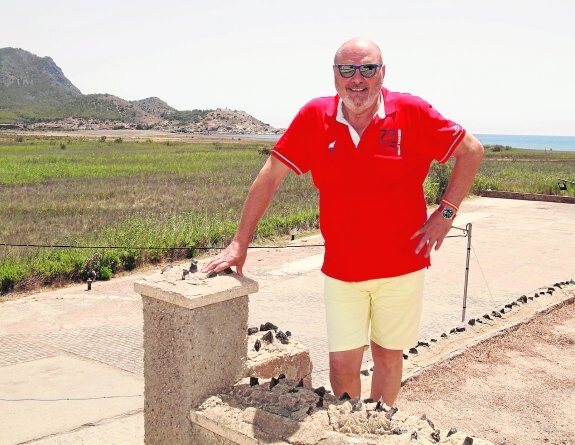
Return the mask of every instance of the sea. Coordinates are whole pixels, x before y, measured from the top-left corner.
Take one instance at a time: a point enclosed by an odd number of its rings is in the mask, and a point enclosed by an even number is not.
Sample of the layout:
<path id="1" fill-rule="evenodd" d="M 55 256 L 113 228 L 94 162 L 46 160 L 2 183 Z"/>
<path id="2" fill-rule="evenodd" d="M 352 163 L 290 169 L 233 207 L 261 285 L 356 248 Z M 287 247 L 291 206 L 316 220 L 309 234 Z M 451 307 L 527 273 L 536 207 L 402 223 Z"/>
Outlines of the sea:
<path id="1" fill-rule="evenodd" d="M 484 145 L 497 145 L 510 146 L 514 148 L 545 150 L 568 151 L 575 151 L 575 136 L 560 136 L 538 135 L 520 135 L 498 134 L 474 134 L 480 141 Z M 259 139 L 275 140 L 279 139 L 280 135 L 245 135 L 237 135 L 235 136 Z"/>
<path id="2" fill-rule="evenodd" d="M 563 151 L 575 151 L 575 136 L 523 135 L 491 134 L 474 134 L 480 141 L 484 145 L 497 145 L 510 146 L 514 148 Z"/>

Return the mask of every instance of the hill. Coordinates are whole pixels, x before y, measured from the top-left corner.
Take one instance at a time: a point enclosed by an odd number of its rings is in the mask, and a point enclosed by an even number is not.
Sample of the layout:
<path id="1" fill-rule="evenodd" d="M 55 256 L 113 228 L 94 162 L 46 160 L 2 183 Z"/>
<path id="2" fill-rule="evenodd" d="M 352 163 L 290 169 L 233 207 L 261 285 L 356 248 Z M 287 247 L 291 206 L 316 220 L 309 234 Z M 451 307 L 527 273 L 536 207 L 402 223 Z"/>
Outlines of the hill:
<path id="1" fill-rule="evenodd" d="M 0 48 L 0 126 L 9 127 L 15 124 L 27 129 L 61 129 L 65 130 L 84 129 L 157 129 L 180 132 L 254 133 L 272 134 L 280 131 L 242 111 L 224 109 L 208 110 L 177 110 L 159 98 L 152 97 L 134 101 L 128 101 L 110 94 L 91 94 L 85 95 L 67 79 L 62 70 L 50 57 L 39 57 L 23 49 L 9 48 Z"/>

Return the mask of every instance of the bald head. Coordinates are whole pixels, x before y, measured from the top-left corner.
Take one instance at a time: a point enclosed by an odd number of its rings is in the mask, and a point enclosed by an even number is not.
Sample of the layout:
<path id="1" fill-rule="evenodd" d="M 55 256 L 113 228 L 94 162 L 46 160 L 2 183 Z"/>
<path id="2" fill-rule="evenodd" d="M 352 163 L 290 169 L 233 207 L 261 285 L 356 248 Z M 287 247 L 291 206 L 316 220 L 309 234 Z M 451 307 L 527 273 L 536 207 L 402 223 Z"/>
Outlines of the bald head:
<path id="1" fill-rule="evenodd" d="M 381 51 L 378 45 L 376 45 L 373 41 L 363 38 L 354 38 L 347 41 L 339 47 L 335 54 L 334 60 L 334 64 L 343 63 L 349 63 L 349 59 L 350 59 L 359 54 L 374 57 L 376 63 L 383 64 L 383 60 Z"/>

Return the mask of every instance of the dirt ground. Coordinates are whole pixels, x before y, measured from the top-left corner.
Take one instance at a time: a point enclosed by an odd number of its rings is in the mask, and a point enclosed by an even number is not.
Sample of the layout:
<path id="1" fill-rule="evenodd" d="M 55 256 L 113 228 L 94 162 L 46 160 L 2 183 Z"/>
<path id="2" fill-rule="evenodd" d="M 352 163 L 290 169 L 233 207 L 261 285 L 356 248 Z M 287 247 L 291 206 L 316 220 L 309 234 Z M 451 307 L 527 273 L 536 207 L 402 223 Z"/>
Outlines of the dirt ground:
<path id="1" fill-rule="evenodd" d="M 464 354 L 431 369 L 405 383 L 398 401 L 399 408 L 412 412 L 425 412 L 441 429 L 453 426 L 475 436 L 487 439 L 499 445 L 575 445 L 575 306 L 572 298 L 570 302 L 537 317 L 513 330 L 467 350 Z"/>

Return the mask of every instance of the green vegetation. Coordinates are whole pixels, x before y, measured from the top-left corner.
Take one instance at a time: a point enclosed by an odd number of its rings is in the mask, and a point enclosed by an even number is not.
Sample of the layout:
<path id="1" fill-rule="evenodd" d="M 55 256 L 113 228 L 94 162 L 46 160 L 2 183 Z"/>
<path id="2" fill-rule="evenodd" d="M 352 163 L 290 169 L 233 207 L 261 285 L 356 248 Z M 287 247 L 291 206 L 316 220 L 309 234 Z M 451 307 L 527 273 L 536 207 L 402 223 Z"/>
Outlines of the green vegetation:
<path id="1" fill-rule="evenodd" d="M 117 248 L 74 249 L 70 248 L 0 247 L 0 292 L 29 289 L 39 285 L 85 279 L 94 271 L 98 279 L 109 279 L 114 273 L 135 268 L 143 264 L 184 258 L 206 253 L 202 248 L 218 248 L 227 244 L 234 232 L 247 190 L 271 150 L 271 143 L 219 142 L 208 143 L 158 142 L 129 142 L 120 138 L 105 138 L 89 141 L 69 138 L 37 139 L 26 135 L 0 140 L 0 243 L 84 246 L 113 246 Z M 575 153 L 507 149 L 493 150 L 489 146 L 484 164 L 475 182 L 472 194 L 487 189 L 575 195 L 575 190 L 559 191 L 558 178 L 575 180 Z M 317 196 L 309 175 L 300 178 L 289 174 L 257 230 L 256 241 L 264 241 L 288 234 L 295 227 L 303 231 L 316 229 L 318 225 Z M 424 187 L 428 202 L 437 203 L 447 183 L 452 167 L 451 163 L 441 165 L 434 163 Z"/>
<path id="2" fill-rule="evenodd" d="M 108 267 L 112 273 L 133 269 L 145 263 L 189 257 L 206 252 L 196 247 L 220 247 L 226 244 L 234 233 L 241 207 L 249 186 L 266 159 L 260 152 L 270 143 L 184 143 L 128 142 L 112 138 L 87 141 L 64 138 L 48 140 L 25 137 L 18 142 L 13 138 L 0 144 L 0 218 L 0 243 L 29 244 L 112 246 L 125 246 L 120 249 L 68 249 L 62 248 L 0 247 L 0 292 L 23 290 L 45 283 L 85 279 L 93 269 L 101 280 L 106 277 Z M 290 174 L 278 192 L 279 197 L 270 208 L 258 230 L 257 237 L 260 241 L 287 233 L 295 226 L 304 231 L 316 228 L 318 223 L 317 196 L 309 176 L 302 178 Z M 138 247 L 160 247 L 156 249 L 138 249 Z"/>

